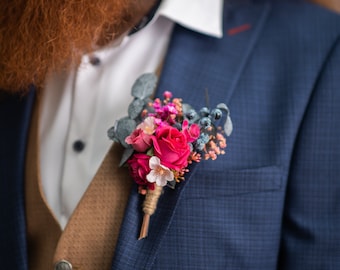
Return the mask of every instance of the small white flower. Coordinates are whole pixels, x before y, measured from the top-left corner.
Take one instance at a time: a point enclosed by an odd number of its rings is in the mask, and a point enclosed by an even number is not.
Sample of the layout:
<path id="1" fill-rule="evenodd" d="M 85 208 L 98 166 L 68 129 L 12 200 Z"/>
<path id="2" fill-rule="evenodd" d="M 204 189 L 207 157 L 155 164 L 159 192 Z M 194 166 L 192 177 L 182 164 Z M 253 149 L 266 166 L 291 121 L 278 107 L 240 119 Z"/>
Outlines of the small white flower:
<path id="1" fill-rule="evenodd" d="M 144 121 L 137 126 L 137 129 L 140 129 L 144 131 L 144 133 L 151 135 L 155 132 L 156 127 L 155 122 L 155 118 L 153 117 L 147 117 Z"/>
<path id="2" fill-rule="evenodd" d="M 150 158 L 149 162 L 149 166 L 151 170 L 150 172 L 146 177 L 147 181 L 151 183 L 156 183 L 156 185 L 160 186 L 164 186 L 166 185 L 168 181 L 173 181 L 174 179 L 174 175 L 172 171 L 168 168 L 160 164 L 160 160 L 158 157 L 154 156 Z"/>

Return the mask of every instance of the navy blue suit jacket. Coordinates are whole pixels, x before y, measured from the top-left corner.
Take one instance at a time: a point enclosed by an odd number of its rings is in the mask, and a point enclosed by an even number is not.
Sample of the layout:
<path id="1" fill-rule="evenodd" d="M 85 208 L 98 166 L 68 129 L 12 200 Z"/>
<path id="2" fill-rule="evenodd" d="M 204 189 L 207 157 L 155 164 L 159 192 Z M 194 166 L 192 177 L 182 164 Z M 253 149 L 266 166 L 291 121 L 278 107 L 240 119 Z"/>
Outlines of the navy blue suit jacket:
<path id="1" fill-rule="evenodd" d="M 224 38 L 217 39 L 193 32 L 179 26 L 175 28 L 158 88 L 159 93 L 169 90 L 197 108 L 205 105 L 205 90 L 209 91 L 209 102 L 212 107 L 221 102 L 229 105 L 234 125 L 234 132 L 228 140 L 227 154 L 212 162 L 203 162 L 194 167 L 187 179 L 174 190 L 167 190 L 161 197 L 157 211 L 152 217 L 148 239 L 137 241 L 142 216 L 140 209 L 142 199 L 135 188 L 131 193 L 111 269 L 253 269 L 264 270 L 283 269 L 287 270 L 340 269 L 340 43 L 340 17 L 315 5 L 289 0 L 258 0 L 254 1 L 229 1 L 225 3 L 224 16 Z M 3 269 L 27 270 L 23 176 L 27 133 L 34 96 L 33 90 L 27 97 L 4 97 L 0 106 L 0 264 Z"/>

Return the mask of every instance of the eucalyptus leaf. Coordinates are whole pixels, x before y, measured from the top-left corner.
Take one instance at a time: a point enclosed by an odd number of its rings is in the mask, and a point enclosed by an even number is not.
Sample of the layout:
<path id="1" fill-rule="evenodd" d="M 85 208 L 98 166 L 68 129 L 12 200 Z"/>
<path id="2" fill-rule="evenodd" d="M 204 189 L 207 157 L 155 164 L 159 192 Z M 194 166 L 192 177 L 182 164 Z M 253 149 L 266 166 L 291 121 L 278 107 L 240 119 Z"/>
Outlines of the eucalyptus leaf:
<path id="1" fill-rule="evenodd" d="M 176 183 L 176 181 L 174 180 L 172 181 L 168 181 L 167 183 L 167 187 L 172 188 L 170 189 L 175 189 Z"/>
<path id="2" fill-rule="evenodd" d="M 124 150 L 119 166 L 120 166 L 120 167 L 124 165 L 129 158 L 130 158 L 134 151 L 135 150 L 131 147 L 129 147 Z"/>
<path id="3" fill-rule="evenodd" d="M 137 79 L 132 87 L 131 94 L 135 97 L 140 99 L 144 99 L 152 95 L 157 83 L 157 77 L 155 74 L 151 73 L 146 73 L 142 75 Z"/>
<path id="4" fill-rule="evenodd" d="M 119 142 L 118 138 L 116 136 L 116 126 L 112 126 L 107 132 L 108 137 L 112 140 L 118 142 Z"/>
<path id="5" fill-rule="evenodd" d="M 128 114 L 131 119 L 135 119 L 139 116 L 143 109 L 145 104 L 143 100 L 139 99 L 134 99 L 130 104 L 128 108 Z"/>
<path id="6" fill-rule="evenodd" d="M 183 114 L 185 114 L 194 108 L 190 105 L 186 103 L 182 103 L 182 108 Z"/>
<path id="7" fill-rule="evenodd" d="M 115 131 L 114 135 L 125 148 L 129 147 L 129 145 L 125 142 L 125 138 L 131 134 L 136 127 L 136 121 L 127 117 L 120 119 L 115 126 Z"/>

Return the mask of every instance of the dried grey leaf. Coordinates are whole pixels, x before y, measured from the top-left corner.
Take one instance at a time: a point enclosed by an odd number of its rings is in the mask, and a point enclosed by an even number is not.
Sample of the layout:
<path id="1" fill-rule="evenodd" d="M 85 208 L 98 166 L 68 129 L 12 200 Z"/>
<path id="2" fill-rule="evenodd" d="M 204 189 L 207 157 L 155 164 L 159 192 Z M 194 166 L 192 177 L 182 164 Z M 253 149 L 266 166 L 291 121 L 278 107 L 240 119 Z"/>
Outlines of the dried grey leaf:
<path id="1" fill-rule="evenodd" d="M 230 111 L 226 104 L 225 103 L 221 103 L 217 105 L 216 108 L 220 109 L 226 112 L 228 117 L 230 113 Z"/>
<path id="2" fill-rule="evenodd" d="M 230 136 L 233 130 L 233 125 L 230 117 L 228 114 L 226 121 L 224 125 L 224 131 L 226 135 L 226 136 Z"/>

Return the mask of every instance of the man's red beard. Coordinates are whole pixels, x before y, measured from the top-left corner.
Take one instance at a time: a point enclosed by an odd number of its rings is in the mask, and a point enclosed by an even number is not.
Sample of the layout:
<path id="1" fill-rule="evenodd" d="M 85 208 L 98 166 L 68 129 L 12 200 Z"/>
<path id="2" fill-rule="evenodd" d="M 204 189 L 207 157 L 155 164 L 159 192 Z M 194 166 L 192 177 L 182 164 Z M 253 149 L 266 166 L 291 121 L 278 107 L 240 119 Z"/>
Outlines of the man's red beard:
<path id="1" fill-rule="evenodd" d="M 142 18 L 154 4 L 156 0 L 55 0 L 51 1 L 35 0 L 5 0 L 0 2 L 0 88 L 11 92 L 24 91 L 31 84 L 41 87 L 48 72 L 66 69 L 79 62 L 82 55 L 90 52 L 97 46 L 105 45 L 128 30 Z"/>

